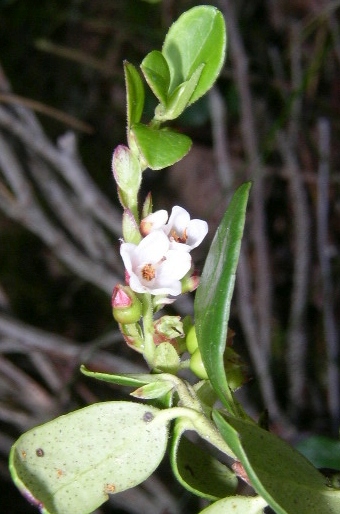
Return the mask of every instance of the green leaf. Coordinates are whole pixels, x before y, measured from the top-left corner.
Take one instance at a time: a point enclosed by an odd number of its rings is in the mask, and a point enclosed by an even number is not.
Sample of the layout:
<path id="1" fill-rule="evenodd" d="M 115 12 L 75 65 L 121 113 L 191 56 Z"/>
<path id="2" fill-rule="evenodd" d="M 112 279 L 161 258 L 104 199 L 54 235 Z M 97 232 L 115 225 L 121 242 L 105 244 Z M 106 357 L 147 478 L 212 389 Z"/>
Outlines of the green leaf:
<path id="1" fill-rule="evenodd" d="M 142 399 L 146 400 L 147 399 L 153 399 L 160 398 L 164 396 L 174 389 L 174 384 L 169 381 L 159 381 L 144 385 L 140 387 L 136 390 L 130 393 L 131 396 Z"/>
<path id="2" fill-rule="evenodd" d="M 168 435 L 166 425 L 153 422 L 159 411 L 153 407 L 127 402 L 105 402 L 90 406 L 63 416 L 31 430 L 21 436 L 11 449 L 10 458 L 10 468 L 14 481 L 24 495 L 40 506 L 45 514 L 87 514 L 92 512 L 108 499 L 108 494 L 118 493 L 141 483 L 157 468 L 165 453 Z"/>
<path id="3" fill-rule="evenodd" d="M 308 460 L 293 448 L 273 434 L 261 428 L 254 423 L 229 416 L 222 417 L 220 413 L 214 411 L 213 418 L 221 434 L 242 464 L 256 492 L 264 498 L 277 514 L 336 514 L 340 512 L 340 492 L 327 486 L 325 477 L 315 469 Z"/>
<path id="4" fill-rule="evenodd" d="M 174 91 L 180 84 L 188 80 L 197 68 L 204 63 L 204 68 L 195 90 L 190 100 L 192 104 L 210 89 L 220 72 L 224 61 L 226 48 L 226 31 L 224 19 L 221 13 L 214 6 L 197 6 L 184 13 L 170 28 L 165 39 L 162 52 L 168 63 L 171 77 L 170 92 Z"/>
<path id="5" fill-rule="evenodd" d="M 159 101 L 165 105 L 166 104 L 168 92 L 170 84 L 170 71 L 166 60 L 160 51 L 154 50 L 145 57 L 141 64 L 141 69 L 148 84 Z"/>
<path id="6" fill-rule="evenodd" d="M 171 443 L 170 456 L 172 468 L 177 479 L 187 490 L 201 497 L 211 500 L 216 500 L 230 494 L 234 494 L 236 490 L 238 482 L 237 478 L 233 472 L 226 466 L 216 459 L 206 451 L 183 436 L 183 432 L 187 430 L 186 424 L 179 418 L 175 423 Z"/>
<path id="7" fill-rule="evenodd" d="M 166 108 L 162 105 L 158 106 L 156 109 L 155 119 L 162 122 L 175 119 L 180 116 L 180 115 L 185 109 L 189 105 L 189 101 L 196 87 L 204 67 L 204 63 L 200 66 L 199 66 L 191 76 L 189 80 L 182 83 L 174 90 L 170 97 L 166 99 Z"/>
<path id="8" fill-rule="evenodd" d="M 140 233 L 139 227 L 133 214 L 130 209 L 124 209 L 122 220 L 122 232 L 124 241 L 138 245 L 141 241 L 142 237 Z"/>
<path id="9" fill-rule="evenodd" d="M 178 370 L 180 362 L 180 358 L 173 345 L 169 342 L 166 341 L 156 346 L 153 364 L 154 364 L 154 368 L 162 371 L 168 373 L 176 374 Z"/>
<path id="10" fill-rule="evenodd" d="M 126 61 L 124 63 L 125 82 L 126 84 L 127 106 L 127 120 L 128 130 L 134 123 L 139 123 L 143 112 L 145 95 L 143 83 L 141 78 L 137 70 L 133 65 Z"/>
<path id="11" fill-rule="evenodd" d="M 158 170 L 170 166 L 184 157 L 190 149 L 192 142 L 190 138 L 185 135 L 178 133 L 168 129 L 155 129 L 142 124 L 136 124 L 131 129 L 130 134 L 134 139 L 142 155 L 147 166 L 154 170 Z"/>
<path id="12" fill-rule="evenodd" d="M 199 513 L 202 514 L 224 514 L 228 513 L 237 514 L 261 514 L 264 512 L 264 508 L 267 506 L 267 502 L 263 498 L 259 496 L 252 497 L 238 496 L 231 496 L 218 501 L 208 507 Z"/>
<path id="13" fill-rule="evenodd" d="M 198 344 L 204 365 L 212 385 L 220 399 L 228 409 L 233 410 L 233 403 L 224 367 L 223 356 L 225 350 L 231 301 L 234 288 L 236 272 L 244 226 L 246 208 L 251 183 L 244 183 L 235 193 L 214 237 L 209 253 L 207 257 L 195 299 L 195 315 Z"/>
<path id="14" fill-rule="evenodd" d="M 162 374 L 120 374 L 116 375 L 90 371 L 83 364 L 80 368 L 80 371 L 85 375 L 95 379 L 119 385 L 131 387 L 140 387 L 147 384 L 151 383 L 168 381 L 163 378 Z"/>
<path id="15" fill-rule="evenodd" d="M 127 147 L 123 145 L 118 145 L 113 153 L 112 164 L 112 169 L 116 183 L 117 183 L 120 202 L 124 208 L 129 208 L 136 218 L 138 213 L 137 197 L 142 178 L 142 170 L 139 161 L 132 151 Z"/>
<path id="16" fill-rule="evenodd" d="M 297 444 L 296 448 L 318 468 L 331 468 L 340 470 L 340 441 L 324 436 L 317 436 L 315 435 L 301 441 Z"/>

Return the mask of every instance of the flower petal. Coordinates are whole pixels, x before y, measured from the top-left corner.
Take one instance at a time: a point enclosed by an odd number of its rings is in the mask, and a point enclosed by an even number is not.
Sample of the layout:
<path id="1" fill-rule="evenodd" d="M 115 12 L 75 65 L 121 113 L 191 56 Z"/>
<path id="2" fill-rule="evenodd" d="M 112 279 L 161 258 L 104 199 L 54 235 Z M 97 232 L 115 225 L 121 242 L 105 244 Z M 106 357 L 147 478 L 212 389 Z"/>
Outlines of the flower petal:
<path id="1" fill-rule="evenodd" d="M 143 236 L 147 235 L 153 231 L 161 228 L 165 225 L 168 219 L 168 212 L 165 210 L 159 210 L 143 218 L 140 224 L 140 231 Z"/>

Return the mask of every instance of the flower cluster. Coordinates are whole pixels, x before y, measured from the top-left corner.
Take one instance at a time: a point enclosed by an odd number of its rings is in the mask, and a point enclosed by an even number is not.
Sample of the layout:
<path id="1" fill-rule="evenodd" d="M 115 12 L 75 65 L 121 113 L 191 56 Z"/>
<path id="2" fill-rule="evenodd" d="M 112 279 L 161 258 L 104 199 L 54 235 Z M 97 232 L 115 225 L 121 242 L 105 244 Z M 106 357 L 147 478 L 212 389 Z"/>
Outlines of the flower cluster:
<path id="1" fill-rule="evenodd" d="M 120 251 L 126 270 L 126 279 L 132 290 L 138 293 L 150 293 L 154 295 L 169 295 L 176 296 L 180 294 L 182 290 L 181 281 L 190 270 L 192 265 L 190 251 L 201 243 L 208 231 L 208 226 L 205 221 L 196 219 L 191 220 L 188 211 L 176 205 L 172 210 L 169 220 L 167 211 L 159 210 L 143 219 L 140 225 L 140 231 L 143 237 L 142 241 L 137 245 L 132 243 L 122 243 Z"/>

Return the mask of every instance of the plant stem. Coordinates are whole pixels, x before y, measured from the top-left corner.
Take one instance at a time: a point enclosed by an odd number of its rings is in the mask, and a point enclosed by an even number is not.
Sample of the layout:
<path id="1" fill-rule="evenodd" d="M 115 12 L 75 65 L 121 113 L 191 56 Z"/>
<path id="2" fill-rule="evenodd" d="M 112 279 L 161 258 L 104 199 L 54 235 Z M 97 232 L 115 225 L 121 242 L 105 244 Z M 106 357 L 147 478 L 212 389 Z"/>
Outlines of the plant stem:
<path id="1" fill-rule="evenodd" d="M 154 365 L 155 347 L 153 337 L 154 330 L 153 323 L 153 309 L 152 305 L 151 294 L 147 293 L 143 293 L 145 294 L 138 295 L 142 303 L 143 311 L 143 321 L 144 343 L 144 350 L 143 355 L 148 364 L 151 369 L 153 369 Z"/>

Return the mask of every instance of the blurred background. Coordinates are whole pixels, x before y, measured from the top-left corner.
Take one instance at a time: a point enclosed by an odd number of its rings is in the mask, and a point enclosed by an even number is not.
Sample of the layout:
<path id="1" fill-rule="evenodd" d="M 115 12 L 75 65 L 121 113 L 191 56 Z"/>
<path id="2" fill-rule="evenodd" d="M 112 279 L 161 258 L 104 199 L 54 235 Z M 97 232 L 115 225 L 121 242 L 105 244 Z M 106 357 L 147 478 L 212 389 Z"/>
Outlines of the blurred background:
<path id="1" fill-rule="evenodd" d="M 152 190 L 155 209 L 183 205 L 193 216 L 208 220 L 210 241 L 235 188 L 247 179 L 253 183 L 230 323 L 235 333 L 235 348 L 248 363 L 250 380 L 238 394 L 250 414 L 257 417 L 266 407 L 273 430 L 295 445 L 313 436 L 323 436 L 316 445 L 317 453 L 339 434 L 340 414 L 339 347 L 340 285 L 340 150 L 340 33 L 338 0 L 220 0 L 215 2 L 119 0 L 42 0 L 34 5 L 24 0 L 0 0 L 0 478 L 2 510 L 14 514 L 35 512 L 11 484 L 7 466 L 9 447 L 22 432 L 56 416 L 95 401 L 127 398 L 128 391 L 81 377 L 79 367 L 82 362 L 93 370 L 109 372 L 138 372 L 146 369 L 141 359 L 124 345 L 111 314 L 110 295 L 115 284 L 123 280 L 123 269 L 119 253 L 121 211 L 110 169 L 113 148 L 126 140 L 125 101 L 123 59 L 137 66 L 149 51 L 160 48 L 168 27 L 184 11 L 200 3 L 216 5 L 225 15 L 228 29 L 228 57 L 216 87 L 175 122 L 175 126 L 193 139 L 193 148 L 182 162 L 163 172 L 146 172 L 142 195 Z M 171 514 L 196 512 L 204 505 L 177 486 L 165 461 L 156 475 L 139 487 L 113 497 L 96 514 Z M 193 298 L 188 296 L 175 302 L 171 312 L 192 313 Z M 194 255 L 198 269 L 202 269 L 209 241 Z M 145 122 L 151 118 L 156 101 L 147 92 Z M 330 467 L 340 467 L 339 447 L 338 454 Z"/>

